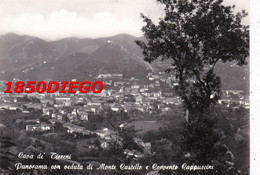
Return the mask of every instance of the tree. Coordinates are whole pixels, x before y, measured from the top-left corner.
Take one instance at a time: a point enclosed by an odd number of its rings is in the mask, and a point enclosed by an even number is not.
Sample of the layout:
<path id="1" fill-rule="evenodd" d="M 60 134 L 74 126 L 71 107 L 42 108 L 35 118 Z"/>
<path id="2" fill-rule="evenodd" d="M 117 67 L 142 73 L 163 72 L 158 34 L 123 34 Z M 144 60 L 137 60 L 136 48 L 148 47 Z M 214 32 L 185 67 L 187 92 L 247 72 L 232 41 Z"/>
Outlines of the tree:
<path id="1" fill-rule="evenodd" d="M 225 6 L 222 4 L 223 0 L 158 0 L 156 1 L 164 6 L 164 17 L 159 19 L 159 24 L 154 24 L 151 19 L 142 14 L 141 15 L 145 24 L 142 30 L 147 41 L 136 41 L 142 50 L 145 61 L 152 62 L 160 57 L 163 60 L 167 59 L 172 62 L 165 72 L 174 73 L 179 85 L 174 88 L 178 94 L 183 100 L 185 108 L 187 112 L 188 122 L 184 124 L 183 134 L 182 149 L 188 153 L 187 159 L 191 160 L 195 163 L 205 163 L 205 161 L 210 161 L 219 167 L 214 174 L 237 174 L 230 162 L 232 158 L 227 147 L 220 143 L 222 136 L 216 125 L 216 120 L 212 119 L 210 112 L 214 105 L 221 97 L 221 82 L 220 77 L 216 75 L 215 68 L 218 63 L 224 63 L 234 61 L 240 66 L 247 64 L 246 58 L 249 56 L 249 27 L 241 24 L 242 19 L 248 15 L 244 10 L 242 12 L 234 14 L 234 10 L 235 6 Z M 213 154 L 207 154 L 211 149 Z M 220 162 L 226 162 L 225 164 Z"/>
<path id="2" fill-rule="evenodd" d="M 0 173 L 10 173 L 12 169 L 12 163 L 15 158 L 15 157 L 9 150 L 11 147 L 16 146 L 11 140 L 9 137 L 0 137 Z"/>
<path id="3" fill-rule="evenodd" d="M 63 126 L 61 122 L 55 122 L 54 127 L 55 132 L 56 131 L 61 131 L 59 132 L 66 131 L 66 130 Z"/>
<path id="4" fill-rule="evenodd" d="M 163 60 L 168 59 L 172 61 L 171 65 L 166 69 L 166 72 L 174 72 L 179 84 L 176 88 L 177 92 L 184 101 L 185 108 L 189 111 L 190 117 L 196 113 L 205 113 L 211 106 L 217 102 L 221 95 L 221 84 L 220 77 L 215 74 L 214 69 L 218 62 L 237 61 L 237 65 L 244 65 L 249 54 L 249 27 L 241 24 L 241 19 L 248 15 L 245 11 L 235 14 L 233 12 L 235 6 L 226 6 L 222 5 L 222 0 L 156 0 L 165 6 L 164 10 L 165 12 L 164 18 L 160 20 L 158 25 L 154 24 L 151 19 L 141 14 L 141 16 L 146 24 L 142 29 L 147 42 L 141 41 L 135 41 L 141 48 L 146 61 L 151 62 L 158 58 Z"/>

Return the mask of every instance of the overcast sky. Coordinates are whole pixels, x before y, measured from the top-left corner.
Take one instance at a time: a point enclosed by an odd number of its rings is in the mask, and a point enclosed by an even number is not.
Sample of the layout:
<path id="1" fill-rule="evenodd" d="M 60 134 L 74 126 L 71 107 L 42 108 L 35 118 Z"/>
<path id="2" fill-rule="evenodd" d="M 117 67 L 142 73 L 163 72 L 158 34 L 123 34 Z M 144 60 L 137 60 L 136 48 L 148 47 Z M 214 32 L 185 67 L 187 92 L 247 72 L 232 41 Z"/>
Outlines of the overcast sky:
<path id="1" fill-rule="evenodd" d="M 121 33 L 125 33 L 137 36 L 142 36 L 141 28 L 143 24 L 139 13 L 144 13 L 154 20 L 158 19 L 158 17 L 162 17 L 163 8 L 157 5 L 156 0 L 0 0 L 0 35 L 10 32 L 21 34 L 31 35 L 43 38 L 49 40 L 53 40 L 61 38 L 73 36 L 74 37 L 87 37 L 94 38 L 106 36 L 110 36 Z M 231 5 L 236 4 L 237 10 L 246 9 L 249 13 L 249 0 L 225 0 L 226 4 Z M 243 22 L 249 25 L 249 17 Z"/>

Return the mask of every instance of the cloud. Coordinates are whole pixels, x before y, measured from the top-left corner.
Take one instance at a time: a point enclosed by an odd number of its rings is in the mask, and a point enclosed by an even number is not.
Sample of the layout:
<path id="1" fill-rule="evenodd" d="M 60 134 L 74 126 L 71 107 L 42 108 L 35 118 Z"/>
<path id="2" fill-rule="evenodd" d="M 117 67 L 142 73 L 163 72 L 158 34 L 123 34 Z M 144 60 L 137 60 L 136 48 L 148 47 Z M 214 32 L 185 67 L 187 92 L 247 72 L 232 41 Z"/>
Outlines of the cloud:
<path id="1" fill-rule="evenodd" d="M 91 18 L 81 15 L 75 12 L 63 9 L 59 10 L 53 11 L 50 14 L 44 15 L 37 13 L 25 13 L 19 16 L 14 19 L 6 18 L 4 22 L 1 26 L 2 30 L 19 33 L 20 34 L 29 34 L 45 38 L 50 38 L 55 39 L 62 38 L 70 36 L 85 37 L 94 37 L 109 36 L 114 35 L 120 33 L 127 33 L 140 36 L 141 34 L 141 28 L 142 24 L 141 20 L 135 20 L 131 18 L 118 19 L 117 17 L 110 12 L 98 12 Z"/>
<path id="2" fill-rule="evenodd" d="M 10 32 L 14 32 L 20 34 L 32 35 L 46 39 L 51 40 L 72 36 L 79 37 L 89 37 L 94 38 L 113 35 L 121 33 L 125 33 L 137 36 L 142 36 L 141 28 L 143 23 L 139 13 L 143 13 L 157 23 L 159 18 L 163 16 L 163 7 L 158 4 L 155 0 L 76 0 L 52 0 L 48 1 L 44 0 L 0 0 L 0 35 Z M 240 11 L 243 9 L 249 10 L 249 0 L 224 0 L 224 4 L 231 5 L 236 4 L 236 12 Z M 242 22 L 245 24 L 249 24 L 249 17 Z"/>

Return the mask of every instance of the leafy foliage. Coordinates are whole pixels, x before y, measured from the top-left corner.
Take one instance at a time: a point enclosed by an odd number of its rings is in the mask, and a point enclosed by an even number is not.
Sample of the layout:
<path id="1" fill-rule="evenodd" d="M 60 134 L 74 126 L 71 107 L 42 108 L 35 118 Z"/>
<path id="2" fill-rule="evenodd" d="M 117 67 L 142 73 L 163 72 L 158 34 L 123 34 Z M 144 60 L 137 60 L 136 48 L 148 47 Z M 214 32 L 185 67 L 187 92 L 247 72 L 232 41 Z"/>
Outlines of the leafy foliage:
<path id="1" fill-rule="evenodd" d="M 8 137 L 1 137 L 0 140 L 0 172 L 9 172 L 12 168 L 12 164 L 14 157 L 14 155 L 8 150 L 12 147 L 16 145 L 11 141 L 12 140 Z"/>
<path id="2" fill-rule="evenodd" d="M 160 20 L 158 25 L 154 24 L 150 19 L 142 14 L 141 16 L 146 24 L 142 29 L 147 42 L 139 41 L 135 41 L 141 48 L 146 61 L 151 62 L 158 58 L 167 59 L 171 59 L 172 63 L 166 70 L 166 72 L 174 72 L 176 77 L 179 81 L 179 85 L 175 88 L 184 101 L 185 106 L 191 113 L 198 112 L 204 112 L 220 98 L 221 94 L 220 88 L 221 84 L 220 78 L 214 73 L 215 65 L 220 61 L 224 62 L 236 60 L 239 66 L 246 64 L 246 58 L 249 54 L 249 33 L 248 26 L 243 26 L 241 23 L 242 18 L 248 15 L 245 11 L 233 15 L 234 6 L 226 6 L 222 5 L 222 0 L 158 0 L 158 2 L 164 4 L 164 9 L 165 13 L 164 18 Z"/>
<path id="3" fill-rule="evenodd" d="M 209 174 L 211 174 L 214 172 L 214 174 L 237 174 L 238 170 L 235 167 L 233 162 L 234 158 L 233 154 L 226 145 L 222 143 L 224 136 L 220 128 L 218 128 L 216 124 L 218 123 L 215 118 L 210 118 L 206 114 L 189 123 L 186 123 L 183 131 L 181 132 L 184 137 L 182 143 L 183 152 L 188 152 L 186 161 L 193 163 L 196 165 L 203 165 L 210 164 L 214 165 L 214 171 L 210 171 Z"/>
<path id="4" fill-rule="evenodd" d="M 223 136 L 221 131 L 217 125 L 217 121 L 211 112 L 214 106 L 221 96 L 221 81 L 214 71 L 215 66 L 220 62 L 236 61 L 239 66 L 247 64 L 246 59 L 249 55 L 249 27 L 241 24 L 242 19 L 248 15 L 244 10 L 240 13 L 234 14 L 234 10 L 235 6 L 225 6 L 222 4 L 223 0 L 156 0 L 164 6 L 164 17 L 159 19 L 159 23 L 155 24 L 149 18 L 142 14 L 141 15 L 145 24 L 142 30 L 147 41 L 136 41 L 142 50 L 145 60 L 151 63 L 158 58 L 171 60 L 171 64 L 166 70 L 167 73 L 173 72 L 179 84 L 175 87 L 177 93 L 184 100 L 184 106 L 187 111 L 188 117 L 188 122 L 184 124 L 182 132 L 182 150 L 185 155 L 187 161 L 196 164 L 200 164 L 211 163 L 215 165 L 214 174 L 237 174 L 238 172 L 233 165 L 233 156 L 226 145 L 221 143 Z"/>

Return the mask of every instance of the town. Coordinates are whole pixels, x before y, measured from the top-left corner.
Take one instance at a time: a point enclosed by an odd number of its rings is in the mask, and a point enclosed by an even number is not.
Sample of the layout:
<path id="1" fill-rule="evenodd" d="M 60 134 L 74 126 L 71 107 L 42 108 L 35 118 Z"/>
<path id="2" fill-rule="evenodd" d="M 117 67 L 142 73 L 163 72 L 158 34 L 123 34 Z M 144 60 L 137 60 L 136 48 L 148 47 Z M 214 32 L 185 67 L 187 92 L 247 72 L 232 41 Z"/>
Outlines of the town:
<path id="1" fill-rule="evenodd" d="M 129 79 L 124 78 L 122 74 L 100 74 L 95 78 L 104 84 L 104 89 L 99 93 L 81 93 L 78 91 L 75 93 L 59 93 L 58 91 L 54 93 L 22 93 L 18 94 L 1 92 L 0 111 L 1 116 L 5 116 L 4 122 L 2 118 L 0 127 L 1 131 L 8 127 L 9 135 L 17 138 L 16 143 L 19 143 L 15 151 L 16 153 L 29 151 L 33 147 L 52 154 L 72 154 L 72 160 L 65 160 L 67 163 L 86 164 L 93 161 L 103 163 L 105 154 L 100 156 L 100 150 L 105 152 L 116 145 L 124 145 L 124 129 L 131 129 L 130 132 L 137 132 L 131 139 L 132 142 L 129 147 L 125 147 L 122 151 L 126 157 L 132 157 L 132 160 L 137 160 L 156 153 L 152 148 L 152 143 L 144 141 L 141 135 L 151 130 L 159 130 L 159 128 L 167 127 L 167 124 L 171 122 L 179 123 L 185 121 L 185 110 L 184 112 L 181 98 L 176 95 L 173 90 L 178 84 L 174 76 L 166 76 L 149 73 L 146 80 L 140 80 L 134 77 Z M 249 102 L 248 97 L 242 90 L 225 90 L 222 97 L 218 102 L 218 106 L 225 110 L 235 110 L 240 108 L 249 109 Z M 1 89 L 3 89 L 5 82 L 1 80 Z M 21 81 L 18 79 L 14 79 L 13 82 Z"/>

